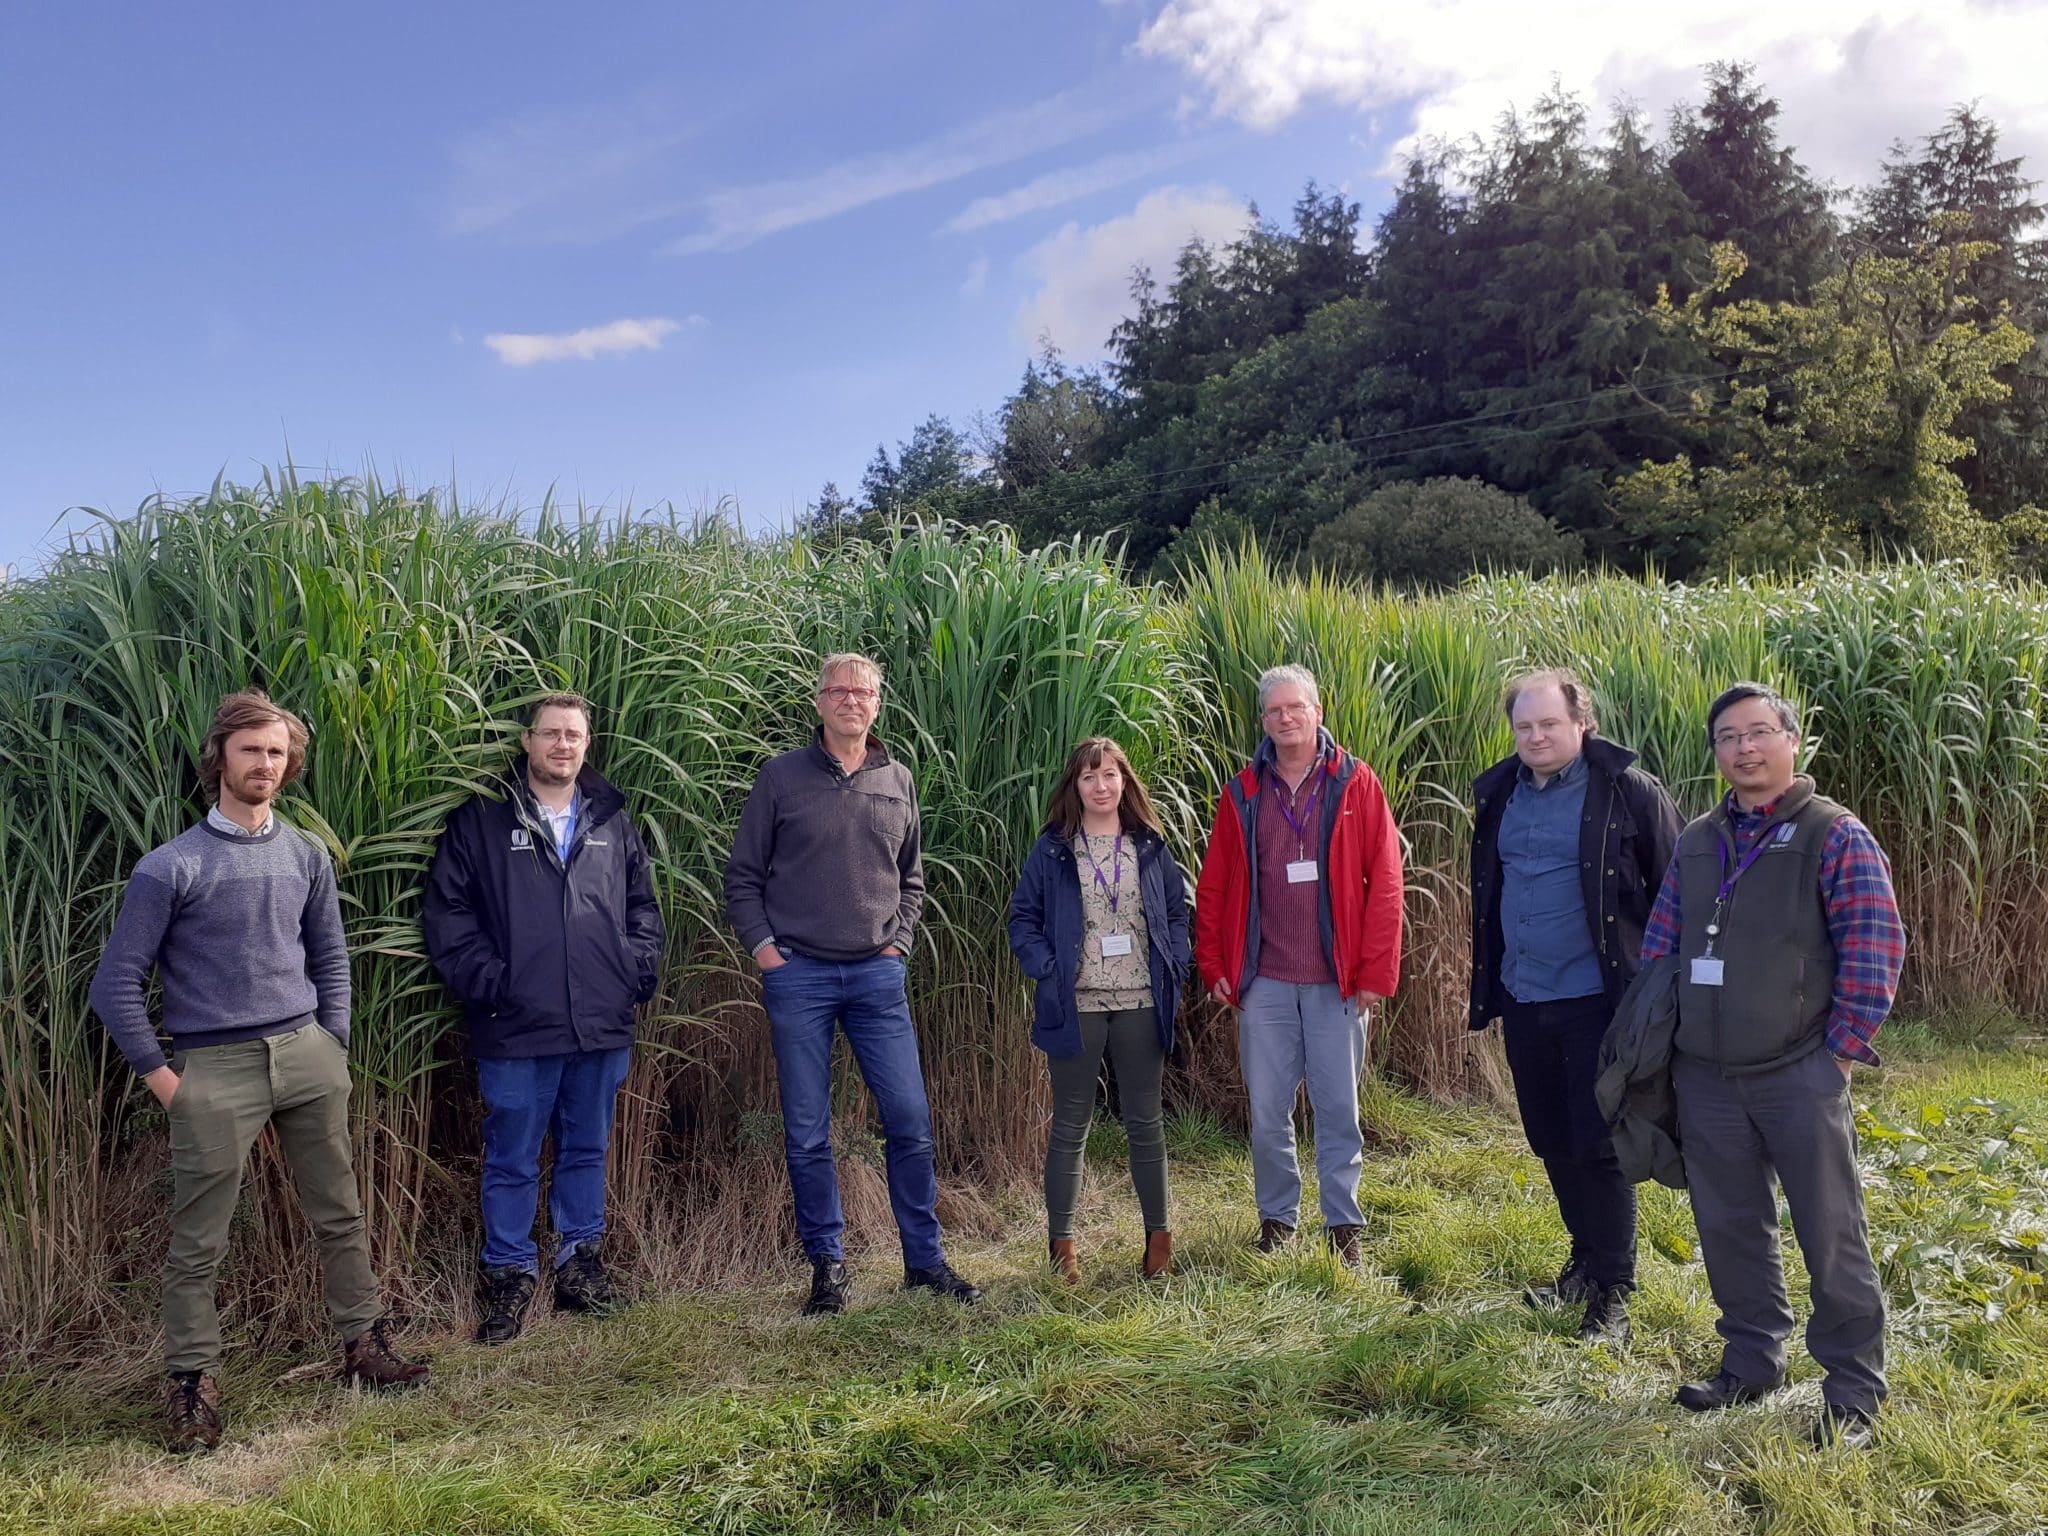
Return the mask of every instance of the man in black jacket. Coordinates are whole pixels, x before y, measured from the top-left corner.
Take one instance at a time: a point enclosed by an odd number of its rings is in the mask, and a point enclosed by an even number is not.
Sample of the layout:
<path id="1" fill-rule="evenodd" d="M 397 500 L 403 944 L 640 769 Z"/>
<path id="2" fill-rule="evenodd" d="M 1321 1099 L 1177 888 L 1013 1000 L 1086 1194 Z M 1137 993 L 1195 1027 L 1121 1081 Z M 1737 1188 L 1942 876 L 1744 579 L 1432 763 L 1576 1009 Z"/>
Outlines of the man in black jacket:
<path id="1" fill-rule="evenodd" d="M 1637 970 L 1642 934 L 1682 822 L 1660 782 L 1635 767 L 1635 754 L 1599 738 L 1589 692 L 1569 670 L 1551 670 L 1517 677 L 1504 694 L 1517 752 L 1477 779 L 1471 877 L 1474 908 L 1470 1028 L 1477 1031 L 1500 1017 L 1528 1142 L 1546 1166 L 1572 1248 L 1555 1285 L 1530 1288 L 1530 1301 L 1585 1302 L 1580 1337 L 1620 1343 L 1628 1338 L 1627 1297 L 1634 1285 L 1636 1203 L 1594 1099 L 1600 1041 Z"/>
<path id="2" fill-rule="evenodd" d="M 664 933 L 647 856 L 618 790 L 584 763 L 591 739 L 589 704 L 565 692 L 535 704 L 500 798 L 474 797 L 449 817 L 429 874 L 422 922 L 431 959 L 460 1001 L 485 1106 L 479 1342 L 496 1344 L 518 1336 L 538 1281 L 538 1250 L 533 1239 L 542 1141 L 551 1132 L 555 1151 L 549 1205 L 555 1237 L 554 1296 L 559 1309 L 601 1312 L 621 1302 L 602 1261 L 606 1167 L 616 1097 L 629 1068 L 635 1011 L 657 988 Z"/>

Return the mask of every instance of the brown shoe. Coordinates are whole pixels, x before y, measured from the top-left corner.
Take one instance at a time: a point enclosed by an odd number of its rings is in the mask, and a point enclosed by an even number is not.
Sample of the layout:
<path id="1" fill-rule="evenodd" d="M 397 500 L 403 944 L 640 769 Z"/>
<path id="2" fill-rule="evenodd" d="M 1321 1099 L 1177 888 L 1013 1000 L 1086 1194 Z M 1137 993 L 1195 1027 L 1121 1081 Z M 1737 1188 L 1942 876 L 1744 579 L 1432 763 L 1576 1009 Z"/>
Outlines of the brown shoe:
<path id="1" fill-rule="evenodd" d="M 1325 1240 L 1346 1267 L 1356 1270 L 1362 1268 L 1361 1234 L 1363 1229 L 1355 1224 L 1337 1224 L 1325 1228 Z"/>
<path id="2" fill-rule="evenodd" d="M 165 1440 L 166 1448 L 177 1455 L 209 1451 L 217 1446 L 222 1436 L 224 1425 L 217 1382 L 209 1372 L 185 1371 L 169 1373 L 164 1393 Z"/>
<path id="3" fill-rule="evenodd" d="M 1075 1239 L 1049 1239 L 1049 1259 L 1053 1271 L 1069 1285 L 1081 1284 L 1081 1274 L 1078 1262 Z"/>
<path id="4" fill-rule="evenodd" d="M 1170 1275 L 1172 1268 L 1172 1235 L 1168 1229 L 1158 1229 L 1147 1234 L 1143 1265 L 1143 1278 L 1147 1280 L 1162 1278 Z"/>
<path id="5" fill-rule="evenodd" d="M 360 1336 L 345 1343 L 341 1378 L 344 1382 L 360 1384 L 368 1389 L 389 1391 L 414 1389 L 425 1384 L 430 1374 L 428 1365 L 406 1361 L 391 1347 L 385 1321 L 379 1320 Z"/>
<path id="6" fill-rule="evenodd" d="M 1270 1254 L 1291 1245 L 1296 1235 L 1296 1227 L 1275 1219 L 1266 1219 L 1261 1222 L 1260 1234 L 1256 1244 L 1258 1252 Z"/>

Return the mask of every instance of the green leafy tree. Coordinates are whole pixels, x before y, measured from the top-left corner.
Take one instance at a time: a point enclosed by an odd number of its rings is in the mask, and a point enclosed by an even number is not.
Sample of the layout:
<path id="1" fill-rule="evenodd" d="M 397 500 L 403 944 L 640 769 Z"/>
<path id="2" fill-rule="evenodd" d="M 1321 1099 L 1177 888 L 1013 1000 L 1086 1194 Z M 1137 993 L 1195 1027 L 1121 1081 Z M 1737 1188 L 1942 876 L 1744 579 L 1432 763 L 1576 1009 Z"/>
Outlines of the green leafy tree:
<path id="1" fill-rule="evenodd" d="M 2002 558 L 2006 540 L 1971 505 L 1954 465 L 1972 449 L 1953 429 L 1965 407 L 2006 393 L 1996 374 L 2026 352 L 2032 341 L 2003 315 L 1985 320 L 1963 289 L 1971 267 L 1988 253 L 1983 243 L 1929 243 L 1905 257 L 1865 256 L 1818 285 L 1810 303 L 1720 302 L 1745 271 L 1745 258 L 1731 245 L 1716 247 L 1717 279 L 1681 305 L 1662 301 L 1657 318 L 1741 372 L 1726 392 L 1701 392 L 1696 408 L 1726 445 L 1718 462 L 1701 464 L 1686 454 L 1626 477 L 1617 494 L 1631 525 L 1680 573 L 1695 560 L 1746 567 L 1802 562 L 1828 550 L 1913 551 L 1929 556 Z"/>
<path id="2" fill-rule="evenodd" d="M 1358 579 L 1375 579 L 1406 587 L 1453 585 L 1478 572 L 1524 571 L 1539 574 L 1574 568 L 1584 561 L 1584 544 L 1576 533 L 1558 528 L 1524 500 L 1476 480 L 1447 477 L 1382 486 L 1341 516 L 1317 530 L 1309 545 L 1309 558 L 1321 568 Z"/>
<path id="3" fill-rule="evenodd" d="M 2011 516 L 2031 504 L 2048 503 L 2048 246 L 2034 233 L 2048 212 L 2034 194 L 2037 183 L 2024 176 L 2022 158 L 2000 155 L 1998 127 L 1970 106 L 1957 106 L 1939 130 L 1923 139 L 1916 151 L 1895 143 L 1878 184 L 1861 194 L 1858 236 L 1883 254 L 1903 257 L 1919 244 L 1980 244 L 1988 248 L 1962 280 L 1962 291 L 1975 300 L 1983 317 L 2005 314 L 2036 340 L 2033 348 L 1998 376 L 2011 392 L 2001 398 L 1974 402 L 1960 416 L 1956 432 L 1974 442 L 1976 451 L 1956 466 L 1973 503 L 1994 519 Z"/>

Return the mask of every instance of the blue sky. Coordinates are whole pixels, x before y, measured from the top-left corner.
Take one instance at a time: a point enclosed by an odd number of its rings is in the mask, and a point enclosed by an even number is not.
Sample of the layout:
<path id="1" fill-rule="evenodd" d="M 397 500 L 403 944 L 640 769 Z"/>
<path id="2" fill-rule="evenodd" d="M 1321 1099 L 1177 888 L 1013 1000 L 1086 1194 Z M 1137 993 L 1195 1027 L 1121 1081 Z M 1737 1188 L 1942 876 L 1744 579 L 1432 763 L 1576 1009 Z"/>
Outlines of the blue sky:
<path id="1" fill-rule="evenodd" d="M 927 3 L 549 6 L 498 4 L 148 7 L 24 0 L 0 20 L 0 184 L 8 267 L 0 293 L 0 565 L 33 570 L 69 506 L 128 512 L 154 489 L 185 495 L 291 456 L 301 467 L 461 485 L 466 494 L 702 507 L 731 496 L 750 526 L 788 519 L 831 476 L 850 489 L 879 439 L 897 440 L 931 410 L 963 422 L 1011 390 L 1041 328 L 1076 358 L 1098 355 L 1134 260 L 1164 263 L 1191 232 L 1226 238 L 1250 199 L 1281 216 L 1309 176 L 1377 206 L 1412 135 L 1470 132 L 1557 77 L 1603 101 L 1624 90 L 1654 110 L 1695 92 L 1699 64 L 1729 52 L 1757 58 L 1787 107 L 1787 134 L 1824 172 L 1867 175 L 1892 137 L 1927 131 L 1950 101 L 1975 95 L 2039 165 L 2048 163 L 2048 111 L 2027 72 L 2048 49 L 2042 7 L 1997 0 L 1926 6 L 1816 2 L 1797 17 L 1648 21 L 1641 6 L 1595 0 L 1571 23 L 1473 0 L 1042 0 L 1030 6 Z"/>

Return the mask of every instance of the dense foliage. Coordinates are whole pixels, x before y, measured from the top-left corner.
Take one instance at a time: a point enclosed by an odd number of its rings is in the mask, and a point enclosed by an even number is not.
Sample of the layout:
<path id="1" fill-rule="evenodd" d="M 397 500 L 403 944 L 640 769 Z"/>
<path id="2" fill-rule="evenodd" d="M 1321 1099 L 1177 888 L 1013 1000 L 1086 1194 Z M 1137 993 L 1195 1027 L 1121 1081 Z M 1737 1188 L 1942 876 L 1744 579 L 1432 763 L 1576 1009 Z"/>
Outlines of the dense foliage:
<path id="1" fill-rule="evenodd" d="M 2048 798 L 2048 592 L 1944 567 L 1833 568 L 1797 581 L 1680 587 L 1605 578 L 1498 579 L 1420 598 L 1282 574 L 1254 549 L 1206 552 L 1178 594 L 1133 582 L 1101 541 L 1026 550 L 1003 528 L 913 523 L 882 540 L 747 542 L 728 528 L 509 519 L 361 484 L 283 481 L 179 506 L 155 502 L 0 596 L 0 1058 L 8 1062 L 0 1152 L 0 1333 L 85 1326 L 151 1267 L 161 1121 L 86 1009 L 83 994 L 134 859 L 196 818 L 194 751 L 218 694 L 257 681 L 310 720 L 315 750 L 284 809 L 334 855 L 354 961 L 361 1168 L 383 1259 L 451 1263 L 472 1208 L 475 1099 L 416 930 L 420 878 L 444 815 L 507 761 L 521 702 L 567 682 L 596 701 L 596 764 L 627 791 L 642 818 L 673 940 L 621 1121 L 615 1192 L 635 1231 L 650 1242 L 723 1197 L 775 1241 L 782 1204 L 758 1199 L 775 1133 L 770 1065 L 750 972 L 723 923 L 719 878 L 737 808 L 762 757 L 805 739 L 816 655 L 851 646 L 879 656 L 889 679 L 881 730 L 921 784 L 931 901 L 911 972 L 943 1156 L 952 1172 L 1025 1167 L 1038 1155 L 1044 1093 L 1023 984 L 1002 940 L 1002 910 L 1055 774 L 1074 739 L 1101 730 L 1126 740 L 1191 868 L 1220 782 L 1256 741 L 1253 680 L 1278 659 L 1305 661 L 1323 681 L 1331 730 L 1379 771 L 1410 846 L 1410 958 L 1376 1050 L 1396 1074 L 1429 1094 L 1485 1089 L 1492 1068 L 1464 1034 L 1466 785 L 1509 747 L 1497 693 L 1506 671 L 1532 661 L 1576 664 L 1600 694 L 1602 729 L 1637 749 L 1693 811 L 1714 794 L 1700 727 L 1705 703 L 1731 678 L 1760 677 L 1789 689 L 1811 709 L 1810 746 L 1825 784 L 1873 823 L 1896 863 L 1912 941 L 1908 988 L 1922 1000 L 1991 995 L 2038 1018 L 2048 1007 L 2038 952 L 2048 900 L 2033 832 Z M 1234 1030 L 1194 1002 L 1170 1090 L 1179 1104 L 1236 1123 Z M 259 1159 L 252 1274 L 307 1274 L 275 1160 Z M 857 1088 L 847 1088 L 849 1135 L 866 1122 Z"/>
<path id="2" fill-rule="evenodd" d="M 1999 156 L 1997 127 L 1966 106 L 1914 146 L 1897 145 L 1874 186 L 1840 208 L 1777 135 L 1778 107 L 1743 66 L 1711 68 L 1702 101 L 1674 112 L 1662 135 L 1624 106 L 1597 132 L 1580 100 L 1556 94 L 1471 142 L 1435 146 L 1414 160 L 1369 232 L 1358 204 L 1308 185 L 1285 228 L 1257 219 L 1234 243 L 1186 245 L 1169 274 L 1140 274 L 1103 371 L 1073 367 L 1048 349 L 978 435 L 931 416 L 893 454 L 879 447 L 857 501 L 821 497 L 820 521 L 883 517 L 907 508 L 1013 525 L 1027 544 L 1117 531 L 1140 569 L 1177 570 L 1206 539 L 1250 532 L 1281 557 L 1297 556 L 1383 485 L 1463 476 L 1523 499 L 1597 563 L 1674 573 L 1802 565 L 1832 554 L 1898 554 L 2034 563 L 2048 529 L 2048 267 L 2031 183 L 2019 159 Z M 1445 582 L 1482 569 L 1548 569 L 1547 551 L 1423 538 L 1429 558 L 1389 579 Z"/>

